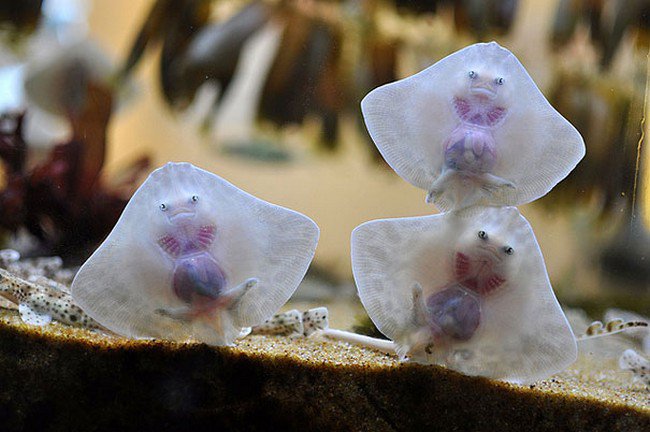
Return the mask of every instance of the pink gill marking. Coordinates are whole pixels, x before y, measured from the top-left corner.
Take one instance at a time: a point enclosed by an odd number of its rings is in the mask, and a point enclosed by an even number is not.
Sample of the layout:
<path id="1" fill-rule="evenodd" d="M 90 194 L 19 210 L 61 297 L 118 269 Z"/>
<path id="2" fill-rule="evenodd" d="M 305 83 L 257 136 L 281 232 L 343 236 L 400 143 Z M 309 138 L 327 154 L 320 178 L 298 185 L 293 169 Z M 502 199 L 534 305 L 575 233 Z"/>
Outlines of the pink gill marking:
<path id="1" fill-rule="evenodd" d="M 181 246 L 179 242 L 173 237 L 169 235 L 161 237 L 158 241 L 159 246 L 168 254 L 174 258 L 178 257 L 181 251 Z"/>
<path id="2" fill-rule="evenodd" d="M 458 280 L 462 280 L 469 276 L 470 264 L 468 256 L 462 253 L 457 252 L 455 262 L 455 275 Z"/>
<path id="3" fill-rule="evenodd" d="M 459 98 L 455 97 L 457 98 L 454 98 L 454 107 L 457 114 L 461 119 L 465 119 L 468 114 L 469 114 L 470 110 L 470 105 L 468 101 L 464 99 Z"/>
<path id="4" fill-rule="evenodd" d="M 200 228 L 198 234 L 198 240 L 202 247 L 206 248 L 211 245 L 214 240 L 215 236 L 215 227 L 211 225 L 205 225 Z"/>
<path id="5" fill-rule="evenodd" d="M 457 252 L 455 258 L 455 276 L 458 282 L 471 290 L 483 295 L 491 293 L 503 284 L 506 280 L 497 274 L 491 274 L 487 279 L 481 278 L 477 275 L 470 274 L 471 268 L 470 258 L 463 253 Z"/>
<path id="6" fill-rule="evenodd" d="M 504 283 L 505 279 L 496 274 L 492 274 L 479 288 L 480 294 L 489 294 Z"/>
<path id="7" fill-rule="evenodd" d="M 506 109 L 502 107 L 494 106 L 490 106 L 486 107 L 482 105 L 475 106 L 467 100 L 462 98 L 456 97 L 453 102 L 454 108 L 458 116 L 465 122 L 481 126 L 494 127 L 505 117 Z"/>
<path id="8" fill-rule="evenodd" d="M 488 123 L 489 126 L 493 126 L 501 120 L 505 115 L 506 110 L 504 108 L 500 107 L 494 107 L 492 110 L 487 113 Z"/>

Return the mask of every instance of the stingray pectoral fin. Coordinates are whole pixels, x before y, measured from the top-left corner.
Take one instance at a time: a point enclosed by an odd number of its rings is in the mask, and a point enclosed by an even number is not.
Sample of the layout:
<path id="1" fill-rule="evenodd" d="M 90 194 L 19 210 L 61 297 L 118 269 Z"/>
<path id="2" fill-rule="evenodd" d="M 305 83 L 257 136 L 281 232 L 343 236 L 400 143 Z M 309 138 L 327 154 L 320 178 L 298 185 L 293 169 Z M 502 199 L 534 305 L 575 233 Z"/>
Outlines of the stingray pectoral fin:
<path id="1" fill-rule="evenodd" d="M 34 309 L 26 303 L 20 303 L 19 306 L 19 312 L 22 320 L 27 324 L 38 326 L 43 326 L 49 324 L 52 320 L 51 315 L 39 312 Z"/>

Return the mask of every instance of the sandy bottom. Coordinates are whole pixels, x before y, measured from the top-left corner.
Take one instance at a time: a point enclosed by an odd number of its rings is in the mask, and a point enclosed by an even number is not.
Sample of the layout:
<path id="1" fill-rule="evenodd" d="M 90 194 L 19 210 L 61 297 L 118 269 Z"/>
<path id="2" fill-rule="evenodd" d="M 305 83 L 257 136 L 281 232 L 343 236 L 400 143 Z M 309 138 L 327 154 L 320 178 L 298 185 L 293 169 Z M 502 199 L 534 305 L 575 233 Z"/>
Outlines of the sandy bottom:
<path id="1" fill-rule="evenodd" d="M 622 338 L 609 337 L 606 343 L 596 341 L 582 344 L 578 361 L 568 369 L 552 377 L 529 386 L 520 386 L 494 381 L 494 385 L 510 390 L 555 395 L 561 398 L 580 398 L 583 402 L 594 401 L 603 402 L 609 405 L 631 408 L 650 415 L 650 391 L 640 382 L 633 382 L 631 374 L 618 368 L 616 354 L 629 346 L 630 342 Z M 278 336 L 262 336 L 254 335 L 238 341 L 234 347 L 216 348 L 231 350 L 235 353 L 271 361 L 280 358 L 316 366 L 369 370 L 399 369 L 405 367 L 396 357 L 341 342 L 312 337 L 296 339 Z M 91 345 L 95 348 L 121 350 L 146 345 L 157 345 L 173 351 L 201 344 L 194 342 L 175 342 L 144 340 L 130 340 L 78 328 L 74 328 L 55 323 L 41 328 L 25 325 L 14 310 L 1 309 L 0 314 L 0 325 L 10 326 L 16 330 L 39 334 L 54 340 L 76 341 Z M 353 309 L 348 306 L 330 308 L 330 312 L 337 311 L 346 313 L 340 316 L 354 317 Z M 440 368 L 431 367 L 432 373 L 439 373 Z"/>

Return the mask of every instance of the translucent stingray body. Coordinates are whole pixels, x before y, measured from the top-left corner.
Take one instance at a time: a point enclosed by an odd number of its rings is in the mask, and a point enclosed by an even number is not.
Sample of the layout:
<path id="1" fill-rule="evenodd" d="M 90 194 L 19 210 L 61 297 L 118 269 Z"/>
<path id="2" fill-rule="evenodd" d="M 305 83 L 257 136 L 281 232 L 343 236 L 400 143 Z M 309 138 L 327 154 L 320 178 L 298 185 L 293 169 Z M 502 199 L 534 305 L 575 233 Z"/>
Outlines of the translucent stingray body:
<path id="1" fill-rule="evenodd" d="M 427 191 L 426 200 L 444 211 L 466 208 L 475 205 L 519 205 L 541 197 L 570 172 L 584 155 L 584 144 L 580 135 L 572 125 L 551 107 L 516 57 L 504 48 L 492 42 L 472 45 L 450 55 L 415 75 L 374 89 L 363 99 L 361 106 L 368 131 L 383 157 L 398 174 L 410 183 Z"/>
<path id="2" fill-rule="evenodd" d="M 433 183 L 427 197 L 427 202 L 434 202 L 438 200 L 443 192 L 450 186 L 450 182 L 461 180 L 471 188 L 487 191 L 495 190 L 502 187 L 514 188 L 513 183 L 495 176 L 491 173 L 497 162 L 497 145 L 494 135 L 493 129 L 497 128 L 504 119 L 508 110 L 492 101 L 496 96 L 497 83 L 492 85 L 488 82 L 487 84 L 469 86 L 465 97 L 455 97 L 453 101 L 453 107 L 460 121 L 458 125 L 444 143 L 444 164 L 440 175 Z M 465 201 L 471 205 L 474 194 L 466 190 L 467 197 L 458 197 L 459 202 Z M 472 78 L 468 78 L 475 81 L 478 79 L 475 72 Z"/>
<path id="3" fill-rule="evenodd" d="M 559 371 L 575 360 L 577 353 L 575 338 L 552 291 L 542 256 L 530 227 L 516 209 L 511 208 L 473 208 L 458 212 L 422 217 L 371 221 L 356 228 L 352 237 L 352 264 L 360 298 L 370 317 L 381 332 L 394 341 L 399 355 L 414 361 L 441 364 L 471 375 L 479 375 L 519 382 L 530 382 Z"/>
<path id="4" fill-rule="evenodd" d="M 71 290 L 76 302 L 92 317 L 112 331 L 129 337 L 153 337 L 177 340 L 195 339 L 214 345 L 231 344 L 246 328 L 263 323 L 286 302 L 301 281 L 313 256 L 318 238 L 318 228 L 309 218 L 294 211 L 265 202 L 250 195 L 217 176 L 186 163 L 170 163 L 153 172 L 132 198 L 111 234 L 82 267 L 73 282 Z"/>

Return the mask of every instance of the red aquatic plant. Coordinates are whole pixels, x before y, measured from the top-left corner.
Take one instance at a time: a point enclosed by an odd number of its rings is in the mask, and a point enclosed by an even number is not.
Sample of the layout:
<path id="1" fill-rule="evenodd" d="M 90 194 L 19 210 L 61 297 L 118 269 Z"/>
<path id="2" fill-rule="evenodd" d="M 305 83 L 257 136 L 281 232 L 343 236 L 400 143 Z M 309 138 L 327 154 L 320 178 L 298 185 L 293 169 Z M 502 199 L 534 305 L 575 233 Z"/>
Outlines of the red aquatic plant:
<path id="1" fill-rule="evenodd" d="M 38 240 L 39 252 L 61 255 L 65 257 L 83 257 L 87 250 L 103 239 L 115 223 L 134 189 L 135 183 L 149 164 L 148 159 L 143 157 L 132 163 L 123 179 L 111 187 L 106 186 L 102 176 L 106 146 L 106 132 L 112 112 L 112 92 L 106 88 L 90 83 L 82 109 L 67 113 L 74 133 L 69 141 L 54 146 L 45 159 L 33 166 L 28 165 L 28 151 L 23 135 L 24 114 L 6 114 L 1 117 L 0 144 L 0 158 L 4 174 L 4 185 L 0 191 L 0 229 L 14 233 L 24 228 Z"/>

